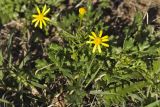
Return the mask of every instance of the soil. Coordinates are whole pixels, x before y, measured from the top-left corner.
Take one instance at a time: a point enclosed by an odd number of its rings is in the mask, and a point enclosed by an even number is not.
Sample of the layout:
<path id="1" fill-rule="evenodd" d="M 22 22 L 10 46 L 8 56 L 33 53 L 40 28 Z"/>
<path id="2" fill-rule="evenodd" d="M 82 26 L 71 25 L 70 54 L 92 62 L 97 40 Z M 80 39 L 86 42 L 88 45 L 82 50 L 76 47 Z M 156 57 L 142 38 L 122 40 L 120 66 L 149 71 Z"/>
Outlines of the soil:
<path id="1" fill-rule="evenodd" d="M 132 20 L 133 20 L 134 16 L 135 15 L 137 11 L 141 11 L 144 15 L 145 18 L 147 13 L 149 17 L 147 18 L 152 19 L 154 20 L 150 20 L 150 22 L 155 21 L 157 21 L 157 23 L 160 16 L 160 0 L 112 0 L 115 1 L 113 5 L 113 7 L 116 7 L 116 10 L 114 11 L 117 15 L 117 17 L 128 18 Z M 117 1 L 123 1 L 121 2 L 115 2 Z M 153 16 L 154 18 L 154 19 L 152 18 Z"/>

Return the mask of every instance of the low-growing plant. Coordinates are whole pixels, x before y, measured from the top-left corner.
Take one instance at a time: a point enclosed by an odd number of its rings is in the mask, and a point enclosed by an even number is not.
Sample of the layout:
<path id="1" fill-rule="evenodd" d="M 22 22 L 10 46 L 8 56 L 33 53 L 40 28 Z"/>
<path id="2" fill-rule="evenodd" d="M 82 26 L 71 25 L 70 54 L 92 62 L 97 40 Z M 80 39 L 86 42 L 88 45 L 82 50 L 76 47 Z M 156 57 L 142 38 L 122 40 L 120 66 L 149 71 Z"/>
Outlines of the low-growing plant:
<path id="1" fill-rule="evenodd" d="M 74 6 L 68 9 L 63 7 L 64 0 L 43 1 L 34 0 L 35 6 L 29 1 L 21 1 L 14 6 L 24 7 L 22 6 L 29 7 L 31 4 L 32 9 L 25 9 L 25 23 L 21 29 L 13 28 L 7 33 L 7 48 L 3 44 L 3 48 L 0 52 L 0 86 L 1 94 L 0 105 L 8 107 L 8 106 L 21 107 L 55 107 L 64 107 L 68 106 L 73 107 L 120 107 L 128 107 L 132 106 L 139 107 L 143 106 L 150 107 L 155 107 L 160 105 L 159 97 L 160 75 L 159 76 L 160 68 L 160 50 L 159 31 L 156 31 L 152 25 L 145 24 L 143 21 L 143 14 L 138 11 L 134 18 L 134 21 L 122 28 L 121 36 L 117 34 L 113 34 L 109 32 L 112 26 L 109 22 L 104 22 L 105 9 L 109 8 L 109 0 L 100 0 L 96 7 L 91 0 L 84 3 L 77 0 L 70 3 Z M 4 11 L 2 14 L 12 13 L 8 19 L 0 20 L 1 25 L 12 19 L 14 12 L 18 15 L 21 8 L 18 12 L 13 9 L 13 1 L 7 0 L 6 6 L 11 4 L 11 8 L 10 12 Z M 44 22 L 43 18 L 47 18 L 49 24 L 48 25 Z M 32 14 L 35 19 L 31 22 Z M 38 15 L 34 15 L 37 8 Z M 55 13 L 51 11 L 52 9 L 56 12 Z M 45 17 L 45 13 L 49 16 Z M 34 28 L 38 26 L 41 28 Z M 18 16 L 13 18 L 18 18 Z M 34 26 L 34 21 L 36 25 Z"/>

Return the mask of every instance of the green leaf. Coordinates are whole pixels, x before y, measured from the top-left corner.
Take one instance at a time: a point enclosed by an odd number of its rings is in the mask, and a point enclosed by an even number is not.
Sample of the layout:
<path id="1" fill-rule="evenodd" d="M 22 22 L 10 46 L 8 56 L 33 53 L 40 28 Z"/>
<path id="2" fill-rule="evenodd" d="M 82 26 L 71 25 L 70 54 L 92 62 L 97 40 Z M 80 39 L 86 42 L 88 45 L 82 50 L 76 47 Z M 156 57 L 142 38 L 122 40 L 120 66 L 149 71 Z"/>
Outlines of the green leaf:
<path id="1" fill-rule="evenodd" d="M 142 82 L 135 83 L 131 85 L 127 86 L 126 87 L 121 89 L 118 91 L 116 92 L 119 93 L 122 95 L 127 95 L 125 94 L 130 93 L 143 88 L 147 86 L 148 84 L 146 82 L 142 81 Z"/>
<path id="2" fill-rule="evenodd" d="M 91 75 L 91 78 L 85 86 L 86 87 L 93 81 L 98 73 L 102 66 L 100 66 L 96 71 L 95 73 Z"/>
<path id="3" fill-rule="evenodd" d="M 4 76 L 3 72 L 2 71 L 1 69 L 0 72 L 0 80 L 2 80 Z"/>
<path id="4" fill-rule="evenodd" d="M 36 82 L 31 81 L 31 84 L 36 87 L 38 87 L 42 89 L 47 88 L 45 86 Z"/>
<path id="5" fill-rule="evenodd" d="M 62 50 L 62 46 L 61 46 L 57 44 L 51 44 L 49 48 L 51 50 L 56 52 L 60 50 Z"/>
<path id="6" fill-rule="evenodd" d="M 160 105 L 160 100 L 153 102 L 145 106 L 146 107 L 159 107 Z"/>
<path id="7" fill-rule="evenodd" d="M 78 57 L 77 53 L 73 53 L 71 56 L 72 59 L 76 61 L 78 61 Z"/>
<path id="8" fill-rule="evenodd" d="M 10 102 L 4 99 L 0 99 L 0 102 L 3 103 L 8 104 L 13 106 L 11 107 L 14 107 L 14 105 Z"/>
<path id="9" fill-rule="evenodd" d="M 1 50 L 0 51 L 0 66 L 1 66 L 3 62 L 3 58 Z"/>
<path id="10" fill-rule="evenodd" d="M 148 41 L 146 41 L 142 44 L 139 44 L 139 49 L 140 51 L 144 51 L 146 49 L 150 47 L 148 46 L 150 46 Z"/>
<path id="11" fill-rule="evenodd" d="M 142 22 L 143 18 L 143 14 L 141 12 L 137 12 L 134 19 L 133 25 L 138 27 L 138 30 L 140 30 L 143 23 Z"/>
<path id="12" fill-rule="evenodd" d="M 130 39 L 125 40 L 123 46 L 124 51 L 125 50 L 129 50 L 130 49 L 134 46 L 134 42 L 133 38 L 128 38 Z"/>
<path id="13" fill-rule="evenodd" d="M 160 60 L 157 60 L 153 62 L 153 72 L 155 73 L 159 73 L 160 71 Z"/>
<path id="14" fill-rule="evenodd" d="M 59 69 L 65 77 L 70 77 L 68 78 L 73 79 L 73 76 L 71 74 L 71 70 L 69 69 L 59 68 Z"/>

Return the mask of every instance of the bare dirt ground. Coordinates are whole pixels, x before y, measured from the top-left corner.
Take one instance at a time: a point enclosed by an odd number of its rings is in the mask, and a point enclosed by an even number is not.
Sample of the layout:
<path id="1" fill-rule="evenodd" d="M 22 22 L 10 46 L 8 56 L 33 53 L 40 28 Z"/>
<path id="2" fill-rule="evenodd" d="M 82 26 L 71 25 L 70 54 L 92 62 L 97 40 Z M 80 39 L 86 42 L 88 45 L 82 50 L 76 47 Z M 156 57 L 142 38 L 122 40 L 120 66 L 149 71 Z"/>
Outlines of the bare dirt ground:
<path id="1" fill-rule="evenodd" d="M 132 20 L 133 20 L 134 16 L 135 15 L 137 11 L 141 11 L 144 15 L 144 18 L 148 18 L 148 22 L 146 23 L 151 23 L 155 22 L 160 24 L 160 0 L 137 0 L 139 1 L 133 0 L 124 0 L 123 2 L 119 4 L 120 5 L 116 7 L 118 7 L 115 12 L 115 14 L 116 12 L 118 17 L 128 18 Z"/>

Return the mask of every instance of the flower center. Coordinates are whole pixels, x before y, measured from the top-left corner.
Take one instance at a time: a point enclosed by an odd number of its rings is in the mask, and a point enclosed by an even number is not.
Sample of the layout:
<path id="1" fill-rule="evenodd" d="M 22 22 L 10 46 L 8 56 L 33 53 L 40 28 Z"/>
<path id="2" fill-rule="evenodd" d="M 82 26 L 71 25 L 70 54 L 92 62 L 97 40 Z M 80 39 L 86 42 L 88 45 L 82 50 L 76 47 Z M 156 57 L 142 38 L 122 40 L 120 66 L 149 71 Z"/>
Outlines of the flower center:
<path id="1" fill-rule="evenodd" d="M 79 13 L 82 15 L 84 15 L 86 13 L 86 9 L 82 7 L 82 8 L 79 9 Z"/>
<path id="2" fill-rule="evenodd" d="M 101 38 L 100 37 L 96 37 L 94 40 L 94 44 L 96 45 L 100 45 L 102 42 Z"/>
<path id="3" fill-rule="evenodd" d="M 38 20 L 43 20 L 44 17 L 43 14 L 39 14 L 38 16 Z"/>

